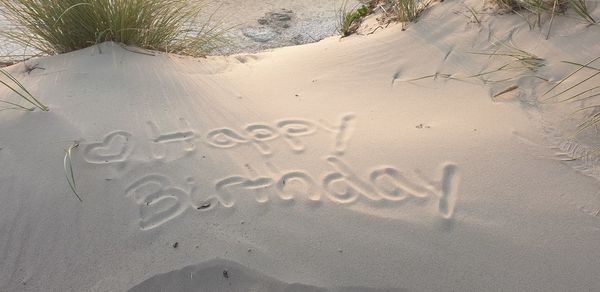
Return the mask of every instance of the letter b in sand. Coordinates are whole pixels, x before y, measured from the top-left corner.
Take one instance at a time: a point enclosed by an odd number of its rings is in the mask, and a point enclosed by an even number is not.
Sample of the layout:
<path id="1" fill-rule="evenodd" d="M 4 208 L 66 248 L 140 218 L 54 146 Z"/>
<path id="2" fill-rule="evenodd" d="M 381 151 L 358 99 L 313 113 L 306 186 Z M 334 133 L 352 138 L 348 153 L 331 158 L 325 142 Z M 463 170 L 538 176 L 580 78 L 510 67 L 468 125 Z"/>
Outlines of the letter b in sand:
<path id="1" fill-rule="evenodd" d="M 152 174 L 143 177 L 130 185 L 125 192 L 126 196 L 131 198 L 138 204 L 140 218 L 139 225 L 142 230 L 149 230 L 159 226 L 183 214 L 190 205 L 189 195 L 184 191 L 178 188 L 171 187 L 169 178 L 161 175 Z"/>

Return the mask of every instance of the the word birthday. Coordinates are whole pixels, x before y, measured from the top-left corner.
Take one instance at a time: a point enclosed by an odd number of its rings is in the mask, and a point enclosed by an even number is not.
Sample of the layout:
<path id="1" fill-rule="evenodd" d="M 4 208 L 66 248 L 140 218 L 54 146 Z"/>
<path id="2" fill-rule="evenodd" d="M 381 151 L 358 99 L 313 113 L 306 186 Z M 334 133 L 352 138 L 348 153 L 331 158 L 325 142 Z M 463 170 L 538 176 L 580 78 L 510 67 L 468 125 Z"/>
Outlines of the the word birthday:
<path id="1" fill-rule="evenodd" d="M 172 185 L 171 180 L 166 176 L 155 174 L 146 175 L 127 187 L 125 195 L 131 198 L 140 206 L 140 227 L 144 230 L 155 228 L 179 216 L 189 209 L 210 210 L 220 205 L 226 209 L 235 206 L 236 197 L 253 195 L 258 203 L 267 203 L 273 196 L 277 199 L 287 201 L 302 197 L 311 202 L 320 202 L 324 197 L 336 204 L 345 205 L 360 202 L 369 204 L 385 202 L 402 203 L 414 200 L 421 201 L 436 200 L 438 213 L 447 220 L 453 216 L 457 195 L 459 178 L 457 166 L 451 163 L 444 164 L 441 168 L 441 177 L 434 179 L 426 178 L 420 171 L 416 171 L 418 179 L 409 179 L 393 166 L 376 166 L 369 174 L 367 179 L 360 178 L 340 157 L 331 155 L 325 158 L 326 163 L 334 169 L 317 180 L 307 172 L 300 170 L 289 171 L 276 176 L 260 176 L 251 178 L 239 175 L 230 176 L 217 181 L 214 187 L 214 195 L 201 194 L 200 188 L 194 187 L 188 192 Z M 204 198 L 197 202 L 192 202 L 192 198 Z"/>

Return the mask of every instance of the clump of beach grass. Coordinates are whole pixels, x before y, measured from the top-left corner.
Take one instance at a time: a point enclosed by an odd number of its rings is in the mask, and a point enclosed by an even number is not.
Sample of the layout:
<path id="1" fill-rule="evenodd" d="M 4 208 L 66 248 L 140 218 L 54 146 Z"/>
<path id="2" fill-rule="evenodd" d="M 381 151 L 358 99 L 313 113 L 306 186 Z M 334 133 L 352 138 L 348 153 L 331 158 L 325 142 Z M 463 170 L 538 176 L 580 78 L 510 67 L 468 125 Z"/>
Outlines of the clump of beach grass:
<path id="1" fill-rule="evenodd" d="M 427 0 L 423 1 L 417 0 L 394 0 L 394 10 L 396 14 L 398 21 L 405 23 L 412 22 L 416 22 L 423 11 L 430 5 L 431 1 Z"/>
<path id="2" fill-rule="evenodd" d="M 530 28 L 538 27 L 542 28 L 542 17 L 548 14 L 549 20 L 548 29 L 546 33 L 546 39 L 549 38 L 555 16 L 566 12 L 569 7 L 573 10 L 579 19 L 591 25 L 597 24 L 596 19 L 591 15 L 587 4 L 587 0 L 491 0 L 497 7 L 508 10 L 522 17 L 528 23 Z M 526 13 L 520 13 L 523 9 Z M 533 16 L 533 20 L 531 20 L 531 16 Z"/>
<path id="3" fill-rule="evenodd" d="M 502 70 L 510 69 L 515 70 L 525 70 L 535 72 L 545 65 L 545 60 L 533 54 L 517 47 L 510 41 L 496 41 L 491 44 L 495 48 L 489 52 L 471 52 L 471 54 L 486 55 L 490 57 L 506 57 L 512 59 L 513 61 L 501 66 Z"/>
<path id="4" fill-rule="evenodd" d="M 0 100 L 0 103 L 10 106 L 5 108 L 0 108 L 0 110 L 8 110 L 10 109 L 28 111 L 32 111 L 37 108 L 43 111 L 47 111 L 50 109 L 42 103 L 31 94 L 16 78 L 5 70 L 0 68 L 0 85 L 1 85 L 7 88 L 32 106 L 33 107 L 27 107 L 19 104 L 15 102 Z"/>
<path id="5" fill-rule="evenodd" d="M 440 72 L 436 72 L 433 74 L 405 80 L 400 80 L 406 82 L 412 82 L 431 78 L 434 80 L 440 79 L 447 80 L 465 81 L 473 79 L 479 79 L 485 84 L 494 84 L 516 80 L 523 77 L 532 77 L 548 81 L 544 78 L 536 75 L 539 70 L 546 65 L 546 60 L 516 46 L 509 41 L 499 41 L 491 42 L 492 49 L 488 51 L 478 52 L 467 52 L 471 54 L 487 56 L 497 65 L 491 68 L 484 68 L 478 73 L 473 73 L 465 75 L 459 74 L 452 74 Z M 519 86 L 511 86 L 503 91 L 494 95 L 497 96 L 515 90 Z"/>
<path id="6" fill-rule="evenodd" d="M 502 8 L 506 8 L 519 15 L 526 21 L 531 29 L 537 27 L 542 28 L 542 17 L 548 14 L 550 18 L 548 28 L 546 35 L 546 39 L 548 39 L 550 34 L 554 18 L 558 14 L 564 14 L 568 5 L 568 0 L 495 0 L 497 5 Z M 524 10 L 530 14 L 523 14 L 518 11 Z M 533 16 L 533 21 L 529 19 Z"/>
<path id="7" fill-rule="evenodd" d="M 219 26 L 209 24 L 210 19 L 201 19 L 201 12 L 204 6 L 201 1 L 175 0 L 0 0 L 0 13 L 15 26 L 0 31 L 5 37 L 24 47 L 31 47 L 45 54 L 60 54 L 84 48 L 105 41 L 112 41 L 128 45 L 154 50 L 194 56 L 203 56 L 220 44 L 221 36 L 224 30 Z"/>
<path id="8" fill-rule="evenodd" d="M 367 15 L 369 12 L 369 8 L 366 4 L 358 8 L 348 8 L 348 0 L 344 0 L 341 6 L 338 10 L 338 32 L 343 36 L 347 36 L 355 32 L 358 26 L 360 19 Z"/>

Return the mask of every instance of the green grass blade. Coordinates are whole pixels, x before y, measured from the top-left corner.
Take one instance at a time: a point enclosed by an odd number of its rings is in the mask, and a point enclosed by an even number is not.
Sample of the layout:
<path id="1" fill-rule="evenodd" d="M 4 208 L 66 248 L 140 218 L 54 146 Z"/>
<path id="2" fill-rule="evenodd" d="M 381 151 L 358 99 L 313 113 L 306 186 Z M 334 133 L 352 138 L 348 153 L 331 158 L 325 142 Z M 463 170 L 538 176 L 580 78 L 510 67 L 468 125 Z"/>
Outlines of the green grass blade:
<path id="1" fill-rule="evenodd" d="M 65 150 L 65 155 L 63 163 L 65 173 L 67 181 L 71 190 L 74 194 L 79 200 L 81 202 L 83 202 L 76 189 L 76 185 L 75 180 L 74 173 L 72 165 L 72 151 L 79 146 L 78 142 L 74 142 L 70 147 Z"/>
<path id="2" fill-rule="evenodd" d="M 554 98 L 559 96 L 573 89 L 582 84 L 595 77 L 596 76 L 600 75 L 600 72 L 597 72 L 577 83 L 558 93 L 552 96 L 547 99 L 546 100 Z"/>
<path id="3" fill-rule="evenodd" d="M 0 77 L 3 76 L 7 78 L 9 82 L 0 79 L 0 84 L 6 87 L 13 92 L 26 101 L 30 103 L 35 107 L 43 111 L 49 111 L 48 107 L 44 105 L 40 102 L 13 76 L 6 71 L 0 68 Z M 15 103 L 11 103 L 11 104 L 22 108 L 23 109 L 28 109 Z M 8 83 L 10 82 L 14 84 L 14 85 Z M 4 101 L 4 103 L 10 103 L 8 102 Z"/>
<path id="4" fill-rule="evenodd" d="M 559 86 L 568 79 L 575 75 L 576 74 L 584 68 L 584 67 L 589 65 L 600 59 L 600 57 L 596 57 L 598 58 L 595 58 L 584 65 L 580 65 L 580 68 L 579 68 L 571 73 L 567 76 L 561 80 L 547 91 L 540 97 L 543 97 L 545 96 Z M 564 63 L 568 63 L 578 65 L 580 64 L 573 63 L 567 62 L 569 61 L 563 61 Z M 550 99 L 551 98 L 546 98 L 548 99 L 544 99 L 543 101 Z"/>

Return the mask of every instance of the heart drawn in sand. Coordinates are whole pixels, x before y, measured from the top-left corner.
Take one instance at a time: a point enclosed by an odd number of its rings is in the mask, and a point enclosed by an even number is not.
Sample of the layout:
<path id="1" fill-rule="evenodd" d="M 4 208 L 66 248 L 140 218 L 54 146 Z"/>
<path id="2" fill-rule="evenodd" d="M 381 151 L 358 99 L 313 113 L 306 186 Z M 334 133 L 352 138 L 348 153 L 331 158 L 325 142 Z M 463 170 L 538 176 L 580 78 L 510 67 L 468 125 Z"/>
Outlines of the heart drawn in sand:
<path id="1" fill-rule="evenodd" d="M 116 131 L 108 134 L 103 138 L 102 142 L 88 144 L 84 150 L 84 159 L 88 162 L 98 164 L 103 163 L 120 162 L 125 160 L 131 153 L 133 149 L 133 144 L 131 140 L 131 134 L 124 131 Z"/>

